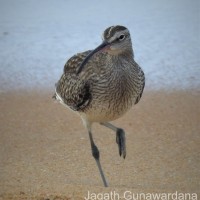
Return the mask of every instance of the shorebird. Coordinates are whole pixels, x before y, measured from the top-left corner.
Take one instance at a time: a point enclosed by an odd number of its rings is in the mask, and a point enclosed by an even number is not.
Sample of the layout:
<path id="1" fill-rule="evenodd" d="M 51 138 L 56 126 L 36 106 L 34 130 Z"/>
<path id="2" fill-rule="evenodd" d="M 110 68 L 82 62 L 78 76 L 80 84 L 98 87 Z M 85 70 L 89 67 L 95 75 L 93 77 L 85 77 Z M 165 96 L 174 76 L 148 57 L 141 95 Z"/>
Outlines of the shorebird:
<path id="1" fill-rule="evenodd" d="M 93 139 L 91 127 L 94 122 L 100 123 L 102 125 L 111 129 L 116 132 L 116 141 L 118 145 L 120 156 L 126 157 L 126 144 L 125 133 L 123 129 L 114 126 L 110 122 L 120 117 L 130 109 L 133 105 L 138 103 L 142 95 L 145 84 L 145 77 L 143 72 L 139 65 L 134 60 L 134 55 L 132 47 L 131 37 L 128 29 L 123 26 L 117 25 L 109 27 L 104 31 L 102 36 L 103 42 L 98 47 L 93 50 L 89 50 L 75 55 L 68 60 L 64 67 L 64 71 L 60 79 L 56 84 L 54 98 L 67 107 L 79 114 L 88 132 L 91 146 L 92 154 L 97 164 L 104 186 L 107 187 L 108 185 L 103 172 L 100 162 L 100 153 Z"/>

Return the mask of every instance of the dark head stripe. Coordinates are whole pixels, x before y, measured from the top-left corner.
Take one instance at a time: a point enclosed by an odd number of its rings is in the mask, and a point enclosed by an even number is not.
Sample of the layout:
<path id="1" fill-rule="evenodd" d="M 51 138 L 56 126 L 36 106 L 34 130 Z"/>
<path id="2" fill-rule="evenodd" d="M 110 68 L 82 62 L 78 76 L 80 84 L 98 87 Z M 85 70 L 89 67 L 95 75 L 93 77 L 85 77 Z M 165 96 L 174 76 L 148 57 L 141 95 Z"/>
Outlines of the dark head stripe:
<path id="1" fill-rule="evenodd" d="M 110 38 L 117 32 L 122 31 L 127 29 L 127 28 L 123 26 L 118 25 L 116 26 L 112 26 L 108 28 L 104 31 L 104 38 L 106 39 Z"/>

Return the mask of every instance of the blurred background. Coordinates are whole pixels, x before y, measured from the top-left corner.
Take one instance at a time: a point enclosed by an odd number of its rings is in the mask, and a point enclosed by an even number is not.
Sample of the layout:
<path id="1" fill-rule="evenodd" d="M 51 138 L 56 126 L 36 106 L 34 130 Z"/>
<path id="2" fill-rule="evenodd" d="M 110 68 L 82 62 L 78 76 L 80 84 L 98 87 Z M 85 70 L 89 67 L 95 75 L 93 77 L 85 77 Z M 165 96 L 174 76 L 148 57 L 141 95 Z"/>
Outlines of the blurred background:
<path id="1" fill-rule="evenodd" d="M 145 72 L 147 81 L 146 88 L 155 89 L 165 88 L 170 89 L 179 88 L 183 89 L 196 88 L 200 88 L 200 23 L 199 0 L 179 0 L 173 1 L 159 0 L 145 0 L 137 1 L 129 0 L 123 1 L 117 0 L 105 1 L 107 0 L 98 1 L 84 0 L 86 1 L 70 0 L 44 0 L 40 1 L 30 0 L 0 0 L 0 91 L 36 88 L 53 90 L 54 84 L 61 75 L 65 62 L 76 53 L 95 48 L 101 41 L 101 35 L 106 27 L 119 24 L 126 26 L 130 30 L 135 54 L 135 60 L 141 65 Z"/>

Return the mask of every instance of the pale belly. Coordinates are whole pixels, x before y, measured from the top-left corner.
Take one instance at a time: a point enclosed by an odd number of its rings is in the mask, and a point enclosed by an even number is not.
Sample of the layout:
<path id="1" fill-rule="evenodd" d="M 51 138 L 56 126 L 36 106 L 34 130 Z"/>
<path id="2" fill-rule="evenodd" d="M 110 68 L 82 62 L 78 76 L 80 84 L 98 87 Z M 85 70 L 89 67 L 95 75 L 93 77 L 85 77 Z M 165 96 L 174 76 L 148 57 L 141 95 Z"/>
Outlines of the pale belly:
<path id="1" fill-rule="evenodd" d="M 119 102 L 118 103 L 116 106 L 115 104 L 111 105 L 105 103 L 99 104 L 93 104 L 90 109 L 89 109 L 83 113 L 80 112 L 79 114 L 81 115 L 85 115 L 83 116 L 88 118 L 87 119 L 91 122 L 106 122 L 115 120 L 119 118 L 125 114 L 132 106 L 132 103 L 131 103 L 124 105 L 123 103 Z"/>

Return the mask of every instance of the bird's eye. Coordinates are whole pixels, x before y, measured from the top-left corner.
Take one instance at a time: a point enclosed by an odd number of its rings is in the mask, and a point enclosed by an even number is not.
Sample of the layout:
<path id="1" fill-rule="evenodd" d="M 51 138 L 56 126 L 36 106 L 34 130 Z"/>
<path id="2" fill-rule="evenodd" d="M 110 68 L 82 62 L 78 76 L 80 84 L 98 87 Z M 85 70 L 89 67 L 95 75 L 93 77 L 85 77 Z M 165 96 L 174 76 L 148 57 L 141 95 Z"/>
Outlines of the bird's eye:
<path id="1" fill-rule="evenodd" d="M 118 39 L 121 41 L 125 39 L 125 34 L 124 36 L 123 34 L 119 36 Z"/>

